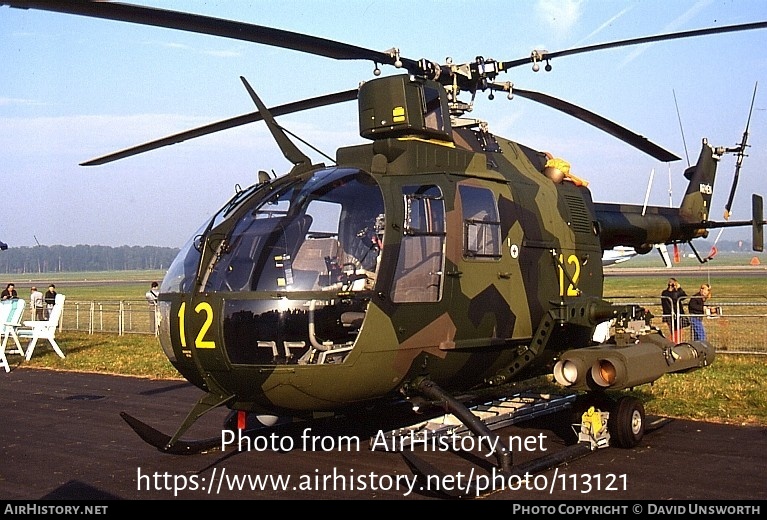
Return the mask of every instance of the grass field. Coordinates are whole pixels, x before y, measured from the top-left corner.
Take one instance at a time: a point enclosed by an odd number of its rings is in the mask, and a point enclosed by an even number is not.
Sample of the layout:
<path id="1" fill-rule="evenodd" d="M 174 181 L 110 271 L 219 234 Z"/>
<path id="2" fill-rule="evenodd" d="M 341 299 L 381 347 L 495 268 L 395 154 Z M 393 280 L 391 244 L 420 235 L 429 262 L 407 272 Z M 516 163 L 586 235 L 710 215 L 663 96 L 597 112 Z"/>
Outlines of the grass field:
<path id="1" fill-rule="evenodd" d="M 29 299 L 30 287 L 36 286 L 41 292 L 45 292 L 49 284 L 54 283 L 58 292 L 66 295 L 69 300 L 88 301 L 121 300 L 143 300 L 145 292 L 149 289 L 152 281 L 163 281 L 164 271 L 148 270 L 130 271 L 57 273 L 26 273 L 19 275 L 0 275 L 0 283 L 4 289 L 6 284 L 11 282 L 15 284 L 19 297 Z"/>
<path id="2" fill-rule="evenodd" d="M 767 379 L 767 356 L 719 355 L 712 366 L 691 373 L 666 375 L 652 384 L 637 388 L 634 393 L 643 399 L 648 413 L 672 417 L 737 424 L 767 425 L 767 394 L 764 390 Z M 37 350 L 33 359 L 23 366 L 60 370 L 86 371 L 154 378 L 180 378 L 163 353 L 156 337 L 147 335 L 88 334 L 81 332 L 63 331 L 56 336 L 67 355 L 65 359 L 58 358 L 44 342 Z M 161 280 L 163 272 L 80 273 L 55 277 L 57 288 L 71 300 L 142 299 L 152 280 Z M 714 287 L 714 298 L 741 298 L 754 295 L 767 296 L 767 282 L 762 278 L 733 278 L 717 277 L 715 273 L 696 273 L 692 275 L 674 274 L 689 291 L 705 280 Z M 632 296 L 657 298 L 670 272 L 663 270 L 655 277 L 622 276 L 605 278 L 605 296 Z M 13 280 L 21 297 L 26 295 L 31 284 L 46 286 L 48 282 L 45 277 L 24 279 L 17 277 Z M 12 366 L 19 357 L 10 356 Z"/>

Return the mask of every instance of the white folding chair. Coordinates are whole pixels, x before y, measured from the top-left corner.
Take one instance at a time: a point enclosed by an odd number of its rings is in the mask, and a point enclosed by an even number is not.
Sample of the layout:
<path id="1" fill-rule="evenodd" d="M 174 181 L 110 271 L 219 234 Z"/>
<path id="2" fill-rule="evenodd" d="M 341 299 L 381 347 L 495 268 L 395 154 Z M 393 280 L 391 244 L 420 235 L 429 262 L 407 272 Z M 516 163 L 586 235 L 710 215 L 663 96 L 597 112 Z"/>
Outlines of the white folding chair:
<path id="1" fill-rule="evenodd" d="M 26 359 L 30 360 L 38 340 L 44 339 L 48 341 L 54 350 L 61 358 L 66 357 L 55 341 L 55 335 L 63 310 L 65 296 L 61 294 L 56 294 L 55 303 L 50 311 L 48 320 L 41 321 L 33 320 L 23 322 L 23 327 L 17 329 L 16 333 L 19 338 L 30 338 L 26 351 Z"/>
<path id="2" fill-rule="evenodd" d="M 6 353 L 17 353 L 20 355 L 25 355 L 18 338 L 16 330 L 21 324 L 23 317 L 26 302 L 22 299 L 12 299 L 0 302 L 0 364 L 8 373 L 10 369 L 7 359 Z M 7 344 L 9 336 L 13 339 L 15 345 L 14 349 L 6 352 Z"/>

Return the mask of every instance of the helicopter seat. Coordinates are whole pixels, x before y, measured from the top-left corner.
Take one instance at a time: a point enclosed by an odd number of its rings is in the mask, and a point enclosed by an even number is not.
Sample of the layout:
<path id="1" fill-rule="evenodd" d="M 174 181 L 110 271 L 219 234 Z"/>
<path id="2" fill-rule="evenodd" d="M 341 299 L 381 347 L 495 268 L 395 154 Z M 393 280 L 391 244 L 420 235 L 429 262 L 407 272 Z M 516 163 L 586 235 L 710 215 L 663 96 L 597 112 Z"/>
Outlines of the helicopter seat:
<path id="1" fill-rule="evenodd" d="M 259 242 L 256 235 L 242 234 L 238 239 L 231 255 L 220 262 L 218 268 L 223 278 L 223 288 L 230 291 L 237 292 L 250 289 L 252 276 L 254 268 L 254 254 Z"/>
<path id="2" fill-rule="evenodd" d="M 333 237 L 314 238 L 308 237 L 302 244 L 298 250 L 292 264 L 296 279 L 302 279 L 302 274 L 306 276 L 307 284 L 307 289 L 316 289 L 320 287 L 319 280 L 320 274 L 327 273 L 326 258 L 335 258 L 338 253 L 338 241 Z"/>

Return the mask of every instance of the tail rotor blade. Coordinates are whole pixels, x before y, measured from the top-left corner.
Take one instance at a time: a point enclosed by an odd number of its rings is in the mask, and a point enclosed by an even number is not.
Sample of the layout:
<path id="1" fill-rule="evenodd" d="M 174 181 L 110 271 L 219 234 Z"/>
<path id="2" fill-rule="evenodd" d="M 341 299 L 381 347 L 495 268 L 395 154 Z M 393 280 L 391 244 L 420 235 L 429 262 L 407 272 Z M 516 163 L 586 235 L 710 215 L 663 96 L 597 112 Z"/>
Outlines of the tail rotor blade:
<path id="1" fill-rule="evenodd" d="M 745 150 L 747 146 L 748 135 L 751 117 L 753 110 L 757 89 L 758 83 L 757 81 L 754 90 L 746 126 L 741 143 L 734 150 L 737 154 L 735 171 L 731 188 L 728 200 L 725 206 L 724 219 L 728 220 L 731 214 L 731 210 L 743 160 L 746 155 Z"/>

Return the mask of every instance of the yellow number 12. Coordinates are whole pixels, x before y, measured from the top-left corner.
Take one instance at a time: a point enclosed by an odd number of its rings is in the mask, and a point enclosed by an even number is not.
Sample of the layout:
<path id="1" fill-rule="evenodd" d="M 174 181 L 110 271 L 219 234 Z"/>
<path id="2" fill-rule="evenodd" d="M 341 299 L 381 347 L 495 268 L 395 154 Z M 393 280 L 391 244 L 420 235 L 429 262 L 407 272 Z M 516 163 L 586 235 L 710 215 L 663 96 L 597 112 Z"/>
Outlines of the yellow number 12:
<path id="1" fill-rule="evenodd" d="M 203 339 L 213 322 L 213 310 L 211 306 L 208 302 L 200 302 L 195 308 L 196 313 L 206 312 L 206 318 L 202 326 L 195 339 L 195 347 L 199 349 L 209 349 L 216 348 L 215 341 Z M 185 314 L 186 302 L 182 302 L 178 313 L 180 341 L 182 347 L 186 347 Z"/>
<path id="2" fill-rule="evenodd" d="M 566 296 L 577 296 L 581 293 L 575 287 L 578 281 L 580 273 L 580 263 L 577 256 L 572 254 L 567 257 L 567 263 L 575 265 L 575 272 L 572 277 L 572 283 L 568 284 Z M 565 296 L 565 275 L 563 267 L 563 255 L 559 254 L 559 268 L 560 296 Z"/>

